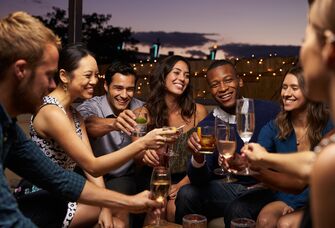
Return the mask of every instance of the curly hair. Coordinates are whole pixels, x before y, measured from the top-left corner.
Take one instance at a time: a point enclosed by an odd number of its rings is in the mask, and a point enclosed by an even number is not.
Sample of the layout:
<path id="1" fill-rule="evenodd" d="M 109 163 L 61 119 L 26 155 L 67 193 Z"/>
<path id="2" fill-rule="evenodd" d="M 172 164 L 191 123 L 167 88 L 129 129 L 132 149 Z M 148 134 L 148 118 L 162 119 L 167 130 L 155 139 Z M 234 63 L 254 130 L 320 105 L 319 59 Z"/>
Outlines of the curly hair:
<path id="1" fill-rule="evenodd" d="M 329 118 L 329 111 L 324 103 L 318 102 L 314 102 L 306 98 L 307 104 L 306 102 L 307 108 L 307 124 L 308 122 L 307 130 L 307 134 L 311 145 L 311 149 L 315 147 L 320 141 L 322 137 L 322 131 L 327 122 Z M 282 109 L 280 113 L 276 116 L 275 122 L 279 129 L 278 138 L 282 140 L 286 139 L 287 136 L 294 130 L 291 119 L 291 112 L 283 110 L 283 104 L 281 101 L 282 105 Z M 304 96 L 306 97 L 306 94 L 304 84 L 303 71 L 301 67 L 297 66 L 290 69 L 285 75 L 292 74 L 297 78 L 299 86 Z"/>
<path id="2" fill-rule="evenodd" d="M 166 58 L 161 62 L 159 63 L 150 79 L 150 94 L 145 105 L 148 110 L 149 114 L 151 118 L 151 123 L 149 124 L 149 128 L 168 126 L 168 108 L 166 102 L 165 103 L 166 88 L 165 84 L 167 75 L 171 72 L 173 68 L 178 61 L 182 61 L 186 63 L 190 71 L 190 64 L 183 56 L 174 55 Z M 189 117 L 190 119 L 195 112 L 196 103 L 195 105 L 192 93 L 192 87 L 190 82 L 183 93 L 179 98 L 178 104 L 181 108 L 181 116 L 186 122 Z"/>

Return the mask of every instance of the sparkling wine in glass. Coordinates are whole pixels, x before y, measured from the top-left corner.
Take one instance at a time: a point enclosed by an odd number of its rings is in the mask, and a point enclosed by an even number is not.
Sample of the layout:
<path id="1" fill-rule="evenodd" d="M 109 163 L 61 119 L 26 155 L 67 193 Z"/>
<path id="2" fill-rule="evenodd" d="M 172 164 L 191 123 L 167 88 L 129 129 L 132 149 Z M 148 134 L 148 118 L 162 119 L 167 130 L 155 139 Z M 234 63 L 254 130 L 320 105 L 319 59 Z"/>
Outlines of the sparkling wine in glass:
<path id="1" fill-rule="evenodd" d="M 229 125 L 223 126 L 219 126 L 216 130 L 216 144 L 218 152 L 226 159 L 229 159 L 233 157 L 236 150 L 236 146 L 235 127 L 228 124 Z M 226 178 L 223 179 L 224 182 L 227 183 L 235 182 L 237 180 L 231 177 L 229 172 L 227 172 Z M 222 166 L 222 170 L 223 170 L 223 166 L 221 165 Z"/>
<path id="2" fill-rule="evenodd" d="M 253 134 L 255 127 L 255 118 L 254 105 L 254 101 L 253 99 L 243 98 L 244 99 L 239 99 L 237 100 L 236 109 L 236 114 L 237 130 L 239 134 L 245 145 L 249 142 Z M 251 172 L 248 166 L 244 171 L 238 173 L 238 174 L 243 175 L 251 175 Z"/>
<path id="3" fill-rule="evenodd" d="M 227 127 L 225 126 L 229 125 L 229 118 L 228 118 L 224 116 L 216 116 L 215 119 L 215 138 L 217 143 L 218 138 L 216 132 L 217 134 L 217 129 L 220 127 Z M 213 173 L 217 175 L 221 176 L 225 175 L 225 171 L 222 165 L 220 168 L 217 168 L 213 170 Z"/>
<path id="4" fill-rule="evenodd" d="M 152 198 L 159 202 L 163 202 L 167 196 L 168 194 L 171 183 L 171 178 L 170 173 L 168 168 L 161 166 L 159 166 L 154 168 L 152 173 L 150 185 L 151 195 L 152 193 Z M 160 219 L 160 216 L 157 216 L 155 226 L 158 227 L 164 223 L 166 223 L 166 221 Z"/>

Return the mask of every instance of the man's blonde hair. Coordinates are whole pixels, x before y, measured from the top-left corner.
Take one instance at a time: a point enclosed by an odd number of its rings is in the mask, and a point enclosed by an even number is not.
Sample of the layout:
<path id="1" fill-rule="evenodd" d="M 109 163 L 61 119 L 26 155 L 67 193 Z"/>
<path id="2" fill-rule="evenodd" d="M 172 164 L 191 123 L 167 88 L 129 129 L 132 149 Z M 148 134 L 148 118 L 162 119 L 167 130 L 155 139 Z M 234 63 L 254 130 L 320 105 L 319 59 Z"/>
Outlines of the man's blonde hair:
<path id="1" fill-rule="evenodd" d="M 0 20 L 0 81 L 1 79 L 1 75 L 4 74 L 10 65 L 19 59 L 24 59 L 34 68 L 42 58 L 46 45 L 50 44 L 56 46 L 59 50 L 61 46 L 60 38 L 56 35 L 40 21 L 36 18 L 24 12 L 19 11 L 10 14 L 6 17 Z"/>

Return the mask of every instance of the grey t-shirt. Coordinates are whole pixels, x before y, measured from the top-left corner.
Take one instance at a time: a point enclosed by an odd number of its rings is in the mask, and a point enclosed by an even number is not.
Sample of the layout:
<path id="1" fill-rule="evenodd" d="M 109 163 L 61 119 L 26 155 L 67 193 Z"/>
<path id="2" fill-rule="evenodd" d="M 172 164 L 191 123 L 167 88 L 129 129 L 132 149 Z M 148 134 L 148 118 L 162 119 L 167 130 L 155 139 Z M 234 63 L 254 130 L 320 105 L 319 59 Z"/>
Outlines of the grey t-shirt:
<path id="1" fill-rule="evenodd" d="M 99 156 L 114 152 L 126 146 L 131 143 L 131 137 L 124 133 L 120 131 L 112 131 L 101 137 L 94 139 L 90 138 L 90 142 L 95 155 L 95 156 Z M 101 96 L 97 96 L 85 101 L 76 108 L 85 119 L 90 116 L 94 116 L 104 118 L 111 115 L 116 117 L 107 99 L 106 95 Z M 133 161 L 132 159 L 117 169 L 111 171 L 108 173 L 115 177 L 119 177 L 131 172 Z M 133 98 L 129 105 L 129 109 L 133 110 L 144 105 L 145 103 L 135 98 Z"/>

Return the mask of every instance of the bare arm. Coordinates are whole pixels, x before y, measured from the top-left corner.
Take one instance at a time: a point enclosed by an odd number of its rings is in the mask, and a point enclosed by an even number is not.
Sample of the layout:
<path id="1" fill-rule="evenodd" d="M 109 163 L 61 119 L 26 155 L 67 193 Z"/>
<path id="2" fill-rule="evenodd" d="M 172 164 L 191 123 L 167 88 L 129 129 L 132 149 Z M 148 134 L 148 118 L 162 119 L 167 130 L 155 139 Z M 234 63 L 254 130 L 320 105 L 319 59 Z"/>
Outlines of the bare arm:
<path id="1" fill-rule="evenodd" d="M 130 196 L 125 195 L 120 193 L 101 188 L 87 181 L 86 182 L 84 188 L 79 198 L 78 202 L 99 206 L 111 208 L 113 212 L 117 212 L 121 209 L 126 210 L 133 213 L 139 213 L 147 211 L 151 209 L 158 208 L 162 206 L 162 204 L 156 201 L 149 199 L 150 193 L 149 191 L 145 191 L 136 195 Z"/>
<path id="2" fill-rule="evenodd" d="M 115 129 L 114 124 L 116 120 L 116 118 L 102 118 L 94 116 L 91 116 L 87 118 L 86 117 L 85 122 L 86 126 L 88 135 L 93 138 L 95 138 L 103 136 L 111 131 L 117 130 L 119 129 Z"/>
<path id="3" fill-rule="evenodd" d="M 277 172 L 271 170 L 265 169 L 261 169 L 258 174 L 253 177 L 255 177 L 267 185 L 271 188 L 285 192 L 296 194 L 301 193 L 308 184 L 307 182 L 299 178 L 293 177 L 290 175 L 285 173 Z"/>
<path id="4" fill-rule="evenodd" d="M 316 156 L 314 152 L 309 151 L 287 154 L 272 153 L 268 153 L 265 149 L 258 144 L 254 143 L 251 143 L 247 146 L 242 148 L 242 152 L 246 155 L 253 166 L 261 168 L 271 168 L 280 172 L 286 173 L 294 176 L 301 179 L 306 182 L 308 182 L 313 164 L 315 160 Z"/>
<path id="5" fill-rule="evenodd" d="M 150 132 L 145 136 L 125 147 L 115 152 L 99 157 L 95 157 L 90 146 L 83 143 L 81 139 L 77 135 L 73 129 L 73 125 L 68 118 L 58 107 L 49 105 L 42 108 L 36 116 L 34 122 L 34 127 L 43 138 L 51 138 L 58 142 L 61 147 L 67 152 L 69 156 L 85 170 L 93 176 L 100 176 L 122 165 L 142 150 L 150 148 L 157 148 L 164 145 L 166 138 L 161 135 L 164 134 L 174 134 L 176 130 L 168 130 L 156 129 Z"/>

